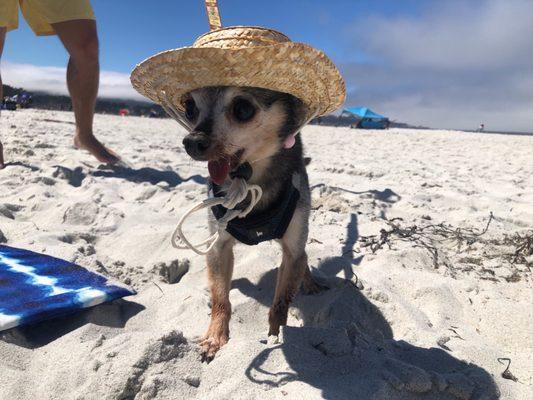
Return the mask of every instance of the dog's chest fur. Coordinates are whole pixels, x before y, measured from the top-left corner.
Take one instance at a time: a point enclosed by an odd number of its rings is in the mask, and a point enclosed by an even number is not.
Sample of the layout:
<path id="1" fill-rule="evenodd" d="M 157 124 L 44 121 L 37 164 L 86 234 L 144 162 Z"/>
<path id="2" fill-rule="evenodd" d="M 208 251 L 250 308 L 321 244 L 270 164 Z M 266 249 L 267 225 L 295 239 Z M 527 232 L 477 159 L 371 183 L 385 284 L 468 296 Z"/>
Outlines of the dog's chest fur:
<path id="1" fill-rule="evenodd" d="M 277 218 L 282 214 L 287 215 L 280 207 L 291 207 L 291 216 L 298 209 L 303 210 L 307 213 L 310 207 L 310 193 L 304 159 L 301 139 L 298 135 L 294 146 L 290 149 L 283 149 L 270 158 L 254 163 L 252 176 L 248 183 L 258 185 L 264 190 L 261 199 L 249 215 L 250 220 L 267 215 Z M 210 225 L 216 220 L 214 213 L 210 209 Z M 222 191 L 227 190 L 230 184 L 226 183 L 221 187 Z M 261 235 L 261 226 L 256 229 L 257 235 Z M 292 206 L 292 200 L 297 199 L 296 206 Z M 285 221 L 276 221 L 283 225 Z M 265 229 L 269 228 L 265 223 Z"/>

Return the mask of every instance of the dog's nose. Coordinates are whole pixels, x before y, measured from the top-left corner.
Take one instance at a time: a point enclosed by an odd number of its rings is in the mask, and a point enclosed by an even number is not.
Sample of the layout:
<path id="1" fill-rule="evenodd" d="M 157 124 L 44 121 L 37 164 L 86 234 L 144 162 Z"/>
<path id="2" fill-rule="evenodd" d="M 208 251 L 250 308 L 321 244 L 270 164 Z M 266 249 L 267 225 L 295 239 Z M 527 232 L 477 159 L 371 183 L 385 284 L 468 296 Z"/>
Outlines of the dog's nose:
<path id="1" fill-rule="evenodd" d="M 210 146 L 211 141 L 209 137 L 203 133 L 198 133 L 194 132 L 187 135 L 183 140 L 183 144 L 187 153 L 192 157 L 196 159 L 203 157 Z"/>

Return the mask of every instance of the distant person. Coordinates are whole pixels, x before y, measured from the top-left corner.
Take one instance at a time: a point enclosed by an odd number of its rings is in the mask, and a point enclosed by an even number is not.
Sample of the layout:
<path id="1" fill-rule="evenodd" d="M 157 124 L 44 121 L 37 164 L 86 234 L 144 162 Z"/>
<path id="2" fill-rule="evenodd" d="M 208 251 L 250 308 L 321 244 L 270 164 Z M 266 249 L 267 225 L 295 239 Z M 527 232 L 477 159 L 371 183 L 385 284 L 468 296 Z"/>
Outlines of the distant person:
<path id="1" fill-rule="evenodd" d="M 478 132 L 483 132 L 485 128 L 484 124 L 482 123 L 479 125 Z"/>
<path id="2" fill-rule="evenodd" d="M 26 20 L 36 35 L 50 35 L 57 34 L 70 56 L 67 71 L 67 85 L 72 101 L 76 124 L 76 132 L 74 138 L 74 145 L 78 148 L 87 150 L 101 162 L 108 163 L 115 163 L 119 161 L 119 157 L 112 151 L 100 143 L 93 134 L 93 123 L 94 111 L 99 83 L 99 70 L 98 41 L 95 17 L 89 0 L 0 0 L 0 58 L 2 54 L 7 32 L 18 27 L 19 6 Z M 3 148 L 0 141 L 0 169 L 4 168 Z M 2 84 L 0 75 L 0 98 L 2 98 Z"/>

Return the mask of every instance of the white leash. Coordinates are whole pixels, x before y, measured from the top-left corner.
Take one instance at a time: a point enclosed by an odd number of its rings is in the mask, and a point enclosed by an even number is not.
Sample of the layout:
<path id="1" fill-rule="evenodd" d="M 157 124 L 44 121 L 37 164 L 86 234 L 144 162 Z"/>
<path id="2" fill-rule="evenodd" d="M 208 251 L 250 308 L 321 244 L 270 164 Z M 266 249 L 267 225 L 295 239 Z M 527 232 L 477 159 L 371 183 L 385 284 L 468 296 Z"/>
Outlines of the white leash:
<path id="1" fill-rule="evenodd" d="M 226 196 L 210 198 L 204 200 L 191 207 L 180 219 L 171 239 L 173 247 L 180 249 L 190 249 L 200 255 L 205 255 L 212 249 L 217 242 L 220 236 L 220 232 L 224 231 L 230 221 L 236 218 L 243 218 L 247 216 L 259 201 L 262 196 L 262 190 L 260 186 L 256 185 L 248 185 L 245 179 L 239 178 L 234 178 L 227 192 Z M 223 205 L 227 210 L 226 214 L 220 219 L 216 221 L 217 229 L 215 233 L 200 243 L 193 244 L 188 240 L 183 232 L 182 226 L 187 218 L 193 213 L 205 208 L 216 206 L 217 205 Z M 246 199 L 248 192 L 251 196 L 250 203 L 244 210 L 233 210 L 237 205 Z M 207 246 L 205 251 L 198 248 L 202 246 Z"/>

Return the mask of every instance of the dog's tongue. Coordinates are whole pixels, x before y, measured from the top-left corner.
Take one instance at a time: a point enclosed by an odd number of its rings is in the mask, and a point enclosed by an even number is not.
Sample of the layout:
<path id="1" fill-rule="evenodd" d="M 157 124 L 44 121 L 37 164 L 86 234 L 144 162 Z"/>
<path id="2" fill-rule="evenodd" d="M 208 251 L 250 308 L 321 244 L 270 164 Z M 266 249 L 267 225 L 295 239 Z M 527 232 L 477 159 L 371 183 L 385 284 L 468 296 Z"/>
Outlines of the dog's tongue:
<path id="1" fill-rule="evenodd" d="M 214 183 L 221 186 L 224 182 L 230 171 L 230 161 L 223 159 L 217 159 L 219 160 L 209 161 L 208 164 L 208 170 L 211 178 Z"/>

